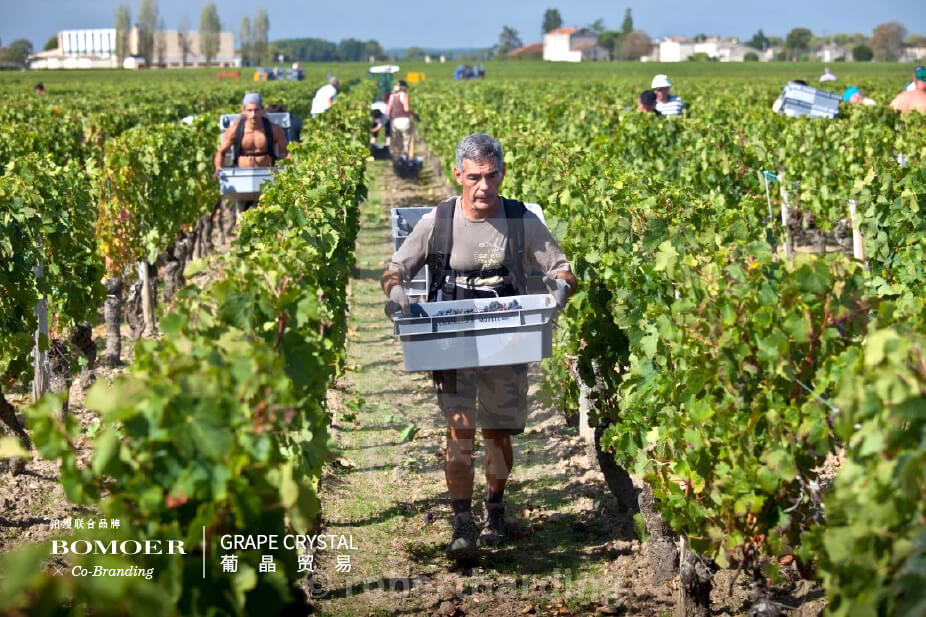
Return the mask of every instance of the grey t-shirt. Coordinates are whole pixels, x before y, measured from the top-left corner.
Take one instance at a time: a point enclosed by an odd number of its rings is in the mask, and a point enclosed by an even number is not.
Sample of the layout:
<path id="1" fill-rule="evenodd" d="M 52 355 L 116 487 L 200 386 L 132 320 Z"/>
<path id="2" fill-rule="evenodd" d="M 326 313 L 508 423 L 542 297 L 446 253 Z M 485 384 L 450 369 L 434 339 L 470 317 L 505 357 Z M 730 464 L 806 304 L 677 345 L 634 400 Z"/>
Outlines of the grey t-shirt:
<path id="1" fill-rule="evenodd" d="M 461 199 L 457 196 L 453 221 L 453 247 L 451 252 L 450 267 L 459 272 L 499 269 L 503 264 L 507 245 L 508 222 L 501 204 L 492 217 L 479 221 L 470 220 L 463 213 Z M 558 271 L 569 271 L 570 267 L 566 257 L 546 227 L 535 214 L 528 211 L 524 215 L 524 272 L 529 273 L 535 269 L 552 278 Z M 388 268 L 392 270 L 398 270 L 405 281 L 413 277 L 426 262 L 429 244 L 435 223 L 436 213 L 436 208 L 423 216 L 402 245 L 394 254 Z M 470 279 L 469 284 L 480 286 L 492 286 L 500 284 L 502 280 L 500 276 Z M 467 284 L 467 277 L 458 277 L 458 283 Z"/>

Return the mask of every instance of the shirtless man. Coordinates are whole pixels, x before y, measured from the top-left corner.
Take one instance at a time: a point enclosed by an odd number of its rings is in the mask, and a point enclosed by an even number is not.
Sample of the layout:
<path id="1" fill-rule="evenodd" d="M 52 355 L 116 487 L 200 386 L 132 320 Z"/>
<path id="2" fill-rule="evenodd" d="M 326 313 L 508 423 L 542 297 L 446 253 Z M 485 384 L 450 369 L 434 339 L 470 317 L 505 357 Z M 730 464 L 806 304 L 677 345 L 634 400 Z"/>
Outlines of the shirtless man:
<path id="1" fill-rule="evenodd" d="M 903 114 L 913 110 L 926 114 L 926 67 L 918 66 L 914 71 L 913 90 L 905 91 L 897 95 L 890 105 L 894 109 L 899 111 Z"/>
<path id="2" fill-rule="evenodd" d="M 227 128 L 214 161 L 216 173 L 223 167 L 223 159 L 228 149 L 235 145 L 235 160 L 232 166 L 243 168 L 272 167 L 276 160 L 289 157 L 286 136 L 281 127 L 265 119 L 261 95 L 257 93 L 247 93 L 243 98 L 241 118 Z M 244 123 L 239 145 L 237 144 L 239 124 Z M 271 135 L 273 153 L 268 142 L 268 134 Z"/>

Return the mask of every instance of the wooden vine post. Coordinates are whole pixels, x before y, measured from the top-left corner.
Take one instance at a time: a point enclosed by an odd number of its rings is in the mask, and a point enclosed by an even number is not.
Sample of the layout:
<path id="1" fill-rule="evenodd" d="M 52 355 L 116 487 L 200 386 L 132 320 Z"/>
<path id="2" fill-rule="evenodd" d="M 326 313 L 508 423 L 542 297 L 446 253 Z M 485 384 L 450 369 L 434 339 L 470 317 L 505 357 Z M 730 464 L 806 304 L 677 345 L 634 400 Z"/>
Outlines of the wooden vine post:
<path id="1" fill-rule="evenodd" d="M 859 227 L 859 223 L 857 213 L 857 202 L 853 199 L 849 199 L 848 203 L 852 228 L 853 246 L 853 257 L 865 264 L 864 245 L 863 238 Z"/>
<path id="2" fill-rule="evenodd" d="M 34 373 L 32 393 L 35 402 L 48 391 L 50 378 L 48 344 L 49 346 L 48 312 L 46 298 L 40 298 L 36 304 L 34 310 L 37 320 L 37 328 L 34 336 L 33 363 Z M 38 281 L 44 277 L 44 269 L 40 256 L 38 265 L 33 267 L 33 274 Z M 41 342 L 43 337 L 46 350 L 42 350 Z M 41 239 L 38 245 L 41 251 L 42 244 Z"/>
<path id="3" fill-rule="evenodd" d="M 123 284 L 121 278 L 114 276 L 104 282 L 107 294 L 104 305 L 104 317 L 107 333 L 106 341 L 105 360 L 108 366 L 115 367 L 121 363 L 121 336 L 120 329 L 122 310 L 122 297 Z"/>
<path id="4" fill-rule="evenodd" d="M 156 325 L 154 313 L 154 296 L 152 283 L 147 262 L 143 260 L 138 262 L 138 275 L 142 285 L 141 293 L 142 307 L 145 327 L 144 332 L 146 336 L 153 336 L 156 332 Z"/>

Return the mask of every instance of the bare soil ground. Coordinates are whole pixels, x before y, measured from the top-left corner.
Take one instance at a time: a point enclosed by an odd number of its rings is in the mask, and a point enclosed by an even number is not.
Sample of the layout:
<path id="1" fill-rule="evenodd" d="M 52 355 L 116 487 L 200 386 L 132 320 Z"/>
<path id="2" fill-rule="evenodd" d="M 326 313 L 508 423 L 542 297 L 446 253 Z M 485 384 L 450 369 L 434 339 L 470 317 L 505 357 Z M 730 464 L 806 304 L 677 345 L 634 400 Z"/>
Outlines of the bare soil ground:
<path id="1" fill-rule="evenodd" d="M 622 512 L 574 428 L 568 428 L 561 412 L 538 402 L 539 371 L 530 373 L 530 415 L 526 432 L 515 439 L 515 466 L 505 495 L 512 539 L 504 548 L 482 549 L 479 564 L 462 570 L 447 561 L 442 552 L 451 535 L 451 508 L 443 477 L 443 432 L 429 374 L 404 372 L 401 349 L 384 314 L 379 278 L 391 255 L 390 207 L 435 204 L 453 192 L 436 167 L 426 165 L 418 182 L 395 177 L 388 162 L 375 161 L 368 168 L 370 193 L 362 214 L 363 225 L 357 247 L 357 264 L 351 283 L 351 306 L 347 373 L 329 397 L 335 416 L 333 433 L 341 451 L 323 478 L 321 489 L 325 533 L 351 535 L 358 549 L 350 552 L 350 572 L 336 571 L 336 553 L 318 553 L 313 587 L 319 616 L 424 615 L 461 617 L 465 615 L 671 615 L 674 609 L 678 581 L 654 582 L 645 546 L 636 536 L 632 519 Z M 797 615 L 817 615 L 821 609 L 820 589 L 795 579 L 777 588 L 774 598 Z M 713 613 L 734 616 L 747 611 L 748 580 L 735 581 L 732 596 L 727 593 L 734 571 L 721 571 L 715 577 Z M 477 523 L 482 519 L 481 497 L 484 493 L 481 446 L 477 444 L 474 507 Z"/>

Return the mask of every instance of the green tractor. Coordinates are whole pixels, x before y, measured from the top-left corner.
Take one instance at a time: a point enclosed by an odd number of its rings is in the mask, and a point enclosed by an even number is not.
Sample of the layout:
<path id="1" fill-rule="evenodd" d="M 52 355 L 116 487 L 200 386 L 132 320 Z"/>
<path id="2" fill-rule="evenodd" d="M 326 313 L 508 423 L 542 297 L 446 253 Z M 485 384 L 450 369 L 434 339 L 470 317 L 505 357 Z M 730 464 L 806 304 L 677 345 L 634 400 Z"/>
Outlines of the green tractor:
<path id="1" fill-rule="evenodd" d="M 378 89 L 377 100 L 385 100 L 387 94 L 392 91 L 394 76 L 399 70 L 399 66 L 395 65 L 380 65 L 369 68 L 369 77 L 377 80 Z"/>

